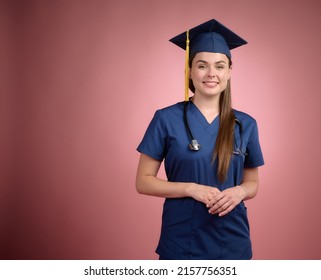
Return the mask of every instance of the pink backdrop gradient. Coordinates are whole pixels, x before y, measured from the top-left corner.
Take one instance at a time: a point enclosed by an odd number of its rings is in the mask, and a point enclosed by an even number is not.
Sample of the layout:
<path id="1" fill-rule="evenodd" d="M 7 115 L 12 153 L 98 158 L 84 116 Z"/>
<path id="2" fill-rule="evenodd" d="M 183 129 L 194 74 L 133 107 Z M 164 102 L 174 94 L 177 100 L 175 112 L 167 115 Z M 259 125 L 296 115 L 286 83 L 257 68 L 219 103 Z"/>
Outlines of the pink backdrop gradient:
<path id="1" fill-rule="evenodd" d="M 89 1 L 45 1 L 39 0 L 13 1 L 7 0 L 0 3 L 0 71 L 1 75 L 0 124 L 1 141 L 0 180 L 0 259 L 157 259 L 154 250 L 158 241 L 163 199 L 137 195 L 134 184 L 138 155 L 136 149 L 155 110 L 182 100 L 184 93 L 184 52 L 167 41 L 170 37 L 214 17 L 248 40 L 249 44 L 233 52 L 233 73 L 232 82 L 234 107 L 247 112 L 257 118 L 266 164 L 260 171 L 260 188 L 258 196 L 248 203 L 254 254 L 254 259 L 321 259 L 321 186 L 320 118 L 321 90 L 319 73 L 321 63 L 320 0 L 275 1 L 212 1 L 167 0 L 159 1 Z"/>

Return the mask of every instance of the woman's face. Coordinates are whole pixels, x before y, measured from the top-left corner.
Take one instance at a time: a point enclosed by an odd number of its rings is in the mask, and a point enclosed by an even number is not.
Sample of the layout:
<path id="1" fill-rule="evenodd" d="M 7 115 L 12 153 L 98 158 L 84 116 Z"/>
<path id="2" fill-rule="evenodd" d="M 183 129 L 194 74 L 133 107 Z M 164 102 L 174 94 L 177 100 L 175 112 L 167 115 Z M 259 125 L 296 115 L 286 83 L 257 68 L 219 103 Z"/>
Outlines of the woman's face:
<path id="1" fill-rule="evenodd" d="M 198 94 L 206 96 L 217 96 L 226 89 L 227 83 L 231 76 L 231 68 L 229 65 L 229 59 L 225 54 L 217 53 L 201 52 L 196 54 L 192 62 L 190 73 L 190 78 L 192 79 L 195 90 L 195 94 Z"/>

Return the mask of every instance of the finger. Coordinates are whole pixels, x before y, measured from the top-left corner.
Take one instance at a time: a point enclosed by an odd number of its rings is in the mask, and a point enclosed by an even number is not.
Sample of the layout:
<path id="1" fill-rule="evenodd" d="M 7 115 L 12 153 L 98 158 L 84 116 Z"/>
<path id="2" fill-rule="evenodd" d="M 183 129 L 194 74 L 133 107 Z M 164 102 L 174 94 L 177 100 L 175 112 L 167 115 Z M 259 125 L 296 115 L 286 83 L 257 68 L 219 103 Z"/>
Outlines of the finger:
<path id="1" fill-rule="evenodd" d="M 210 208 L 217 204 L 225 195 L 221 193 L 217 193 L 216 195 L 212 196 L 206 204 L 207 208 Z"/>
<path id="2" fill-rule="evenodd" d="M 217 201 L 209 207 L 209 212 L 213 214 L 216 214 L 223 211 L 227 208 L 229 204 L 228 205 L 228 201 L 226 197 L 225 197 L 221 198 L 221 199 Z"/>
<path id="3" fill-rule="evenodd" d="M 212 214 L 218 214 L 224 211 L 228 208 L 228 205 L 226 204 L 222 205 L 221 207 L 217 208 L 215 206 L 210 209 L 209 212 Z"/>
<path id="4" fill-rule="evenodd" d="M 230 206 L 226 208 L 226 209 L 221 212 L 217 213 L 219 214 L 217 215 L 221 217 L 231 212 L 234 208 L 233 204 L 232 206 L 231 204 Z"/>
<path id="5" fill-rule="evenodd" d="M 224 204 L 227 202 L 227 198 L 225 194 L 223 193 L 219 193 L 211 199 L 208 204 L 208 208 L 210 208 L 215 207 L 212 209 L 216 209 L 215 210 L 219 208 Z"/>

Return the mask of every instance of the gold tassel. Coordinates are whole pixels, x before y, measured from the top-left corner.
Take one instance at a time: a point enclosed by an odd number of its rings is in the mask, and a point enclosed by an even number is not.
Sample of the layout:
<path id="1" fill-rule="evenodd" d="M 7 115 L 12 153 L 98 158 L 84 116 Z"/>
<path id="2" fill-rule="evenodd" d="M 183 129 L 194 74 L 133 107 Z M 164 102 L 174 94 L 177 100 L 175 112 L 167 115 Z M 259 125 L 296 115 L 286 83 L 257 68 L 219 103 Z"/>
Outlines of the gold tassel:
<path id="1" fill-rule="evenodd" d="M 185 101 L 188 101 L 189 99 L 189 42 L 190 44 L 189 37 L 189 30 L 187 30 L 186 33 L 186 49 L 185 66 Z"/>

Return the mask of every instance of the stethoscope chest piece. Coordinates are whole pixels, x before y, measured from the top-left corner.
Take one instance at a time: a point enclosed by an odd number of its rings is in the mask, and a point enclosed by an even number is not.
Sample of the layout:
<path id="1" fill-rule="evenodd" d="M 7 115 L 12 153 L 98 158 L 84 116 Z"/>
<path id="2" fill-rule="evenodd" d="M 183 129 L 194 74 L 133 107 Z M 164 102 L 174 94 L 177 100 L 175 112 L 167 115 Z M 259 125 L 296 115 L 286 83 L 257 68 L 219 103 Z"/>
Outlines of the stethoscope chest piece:
<path id="1" fill-rule="evenodd" d="M 190 129 L 187 118 L 187 108 L 189 101 L 186 101 L 184 104 L 184 122 L 186 130 L 191 142 L 192 143 L 188 144 L 189 149 L 193 151 L 199 151 L 201 147 L 197 140 L 195 140 Z M 235 118 L 235 122 L 238 124 L 239 128 L 241 143 L 240 142 L 240 147 L 237 146 L 237 143 L 235 135 L 234 134 L 235 140 L 235 144 L 236 146 L 234 151 L 233 152 L 233 153 L 238 155 L 243 154 L 244 156 L 248 156 L 246 152 L 242 152 L 243 142 L 243 127 L 241 122 L 239 119 Z"/>
<path id="2" fill-rule="evenodd" d="M 184 106 L 184 121 L 185 127 L 191 142 L 188 146 L 192 151 L 199 151 L 201 147 L 197 140 L 195 140 L 192 134 L 188 123 L 187 116 L 187 108 L 189 101 L 185 101 Z"/>
<path id="3" fill-rule="evenodd" d="M 201 147 L 197 140 L 191 140 L 191 143 L 188 145 L 189 147 L 192 151 L 199 151 Z"/>

